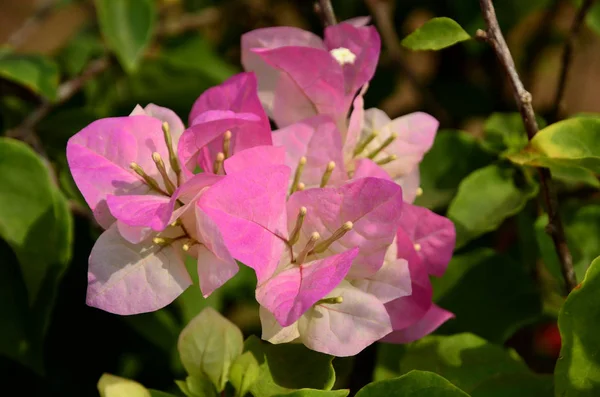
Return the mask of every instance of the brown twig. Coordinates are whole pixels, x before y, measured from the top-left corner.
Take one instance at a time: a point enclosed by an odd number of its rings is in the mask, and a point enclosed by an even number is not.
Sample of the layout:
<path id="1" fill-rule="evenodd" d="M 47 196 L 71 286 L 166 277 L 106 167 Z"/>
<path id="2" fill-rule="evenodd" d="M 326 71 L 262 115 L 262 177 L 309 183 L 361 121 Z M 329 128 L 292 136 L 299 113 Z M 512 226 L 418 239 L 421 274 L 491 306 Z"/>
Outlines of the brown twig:
<path id="1" fill-rule="evenodd" d="M 510 81 L 516 102 L 522 117 L 529 140 L 533 138 L 539 130 L 532 105 L 532 95 L 526 91 L 519 77 L 512 57 L 498 23 L 492 0 L 480 0 L 480 5 L 488 31 L 477 30 L 476 36 L 490 44 L 495 52 Z M 561 269 L 568 293 L 576 286 L 576 281 L 571 254 L 567 245 L 563 225 L 558 210 L 558 199 L 552 184 L 551 174 L 548 168 L 538 168 L 543 197 L 549 217 L 549 221 L 546 230 L 552 239 L 561 265 Z"/>
<path id="2" fill-rule="evenodd" d="M 337 24 L 337 20 L 330 0 L 319 0 L 317 4 L 318 4 L 318 9 L 323 18 L 324 22 L 326 26 L 331 26 Z"/>
<path id="3" fill-rule="evenodd" d="M 8 37 L 5 44 L 11 47 L 16 48 L 20 46 L 29 36 L 33 32 L 37 29 L 47 16 L 49 16 L 55 4 L 53 0 L 46 0 L 35 10 L 33 14 L 26 19 L 23 24 Z"/>
<path id="4" fill-rule="evenodd" d="M 563 99 L 567 81 L 568 74 L 573 55 L 573 51 L 577 37 L 579 33 L 585 17 L 593 4 L 595 0 L 584 0 L 584 1 L 575 16 L 569 31 L 568 37 L 563 50 L 561 67 L 559 77 L 557 89 L 549 118 L 552 123 L 559 120 L 561 108 L 563 104 Z"/>
<path id="5" fill-rule="evenodd" d="M 393 13 L 391 7 L 392 2 L 380 0 L 364 0 L 377 26 L 384 44 L 387 49 L 390 59 L 400 68 L 402 73 L 408 81 L 423 97 L 425 103 L 439 120 L 441 124 L 447 124 L 449 120 L 448 114 L 442 106 L 441 107 L 434 97 L 420 81 L 412 69 L 407 66 L 396 30 L 393 23 Z"/>

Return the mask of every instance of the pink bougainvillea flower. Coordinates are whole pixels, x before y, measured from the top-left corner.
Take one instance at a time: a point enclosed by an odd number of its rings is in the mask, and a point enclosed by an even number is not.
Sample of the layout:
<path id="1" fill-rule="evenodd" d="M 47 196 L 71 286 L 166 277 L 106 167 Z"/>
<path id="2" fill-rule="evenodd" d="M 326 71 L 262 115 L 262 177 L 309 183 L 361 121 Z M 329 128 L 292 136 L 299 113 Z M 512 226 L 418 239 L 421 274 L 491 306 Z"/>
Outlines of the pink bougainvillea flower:
<path id="1" fill-rule="evenodd" d="M 196 101 L 190 114 L 190 126 L 183 134 L 179 143 L 178 154 L 184 166 L 184 172 L 188 177 L 193 174 L 196 167 L 200 167 L 204 172 L 221 174 L 223 160 L 238 152 L 252 147 L 272 144 L 270 127 L 268 119 L 257 96 L 257 86 L 256 79 L 253 73 L 241 73 L 230 78 L 223 83 L 204 92 Z"/>
<path id="2" fill-rule="evenodd" d="M 394 331 L 383 340 L 394 343 L 404 343 L 421 338 L 434 330 L 454 315 L 432 304 L 432 288 L 429 279 L 429 274 L 436 276 L 442 276 L 452 255 L 456 238 L 454 224 L 448 219 L 438 215 L 425 208 L 415 206 L 405 203 L 401 220 L 403 225 L 398 229 L 397 242 L 397 256 L 408 260 L 412 286 L 412 294 L 387 303 L 386 307 L 391 318 Z"/>
<path id="3" fill-rule="evenodd" d="M 275 131 L 273 135 L 273 144 L 285 148 L 285 164 L 294 170 L 290 183 L 291 192 L 297 190 L 300 183 L 305 188 L 331 186 L 339 185 L 347 180 L 342 154 L 342 143 L 340 133 L 332 119 L 325 115 L 321 115 L 306 119 Z"/>
<path id="4" fill-rule="evenodd" d="M 268 113 L 281 128 L 306 118 L 321 114 L 330 115 L 338 125 L 344 124 L 351 103 L 357 91 L 373 77 L 380 52 L 380 38 L 374 27 L 359 26 L 363 21 L 350 23 L 344 22 L 326 28 L 324 41 L 314 34 L 292 27 L 279 27 L 259 29 L 245 34 L 242 38 L 242 63 L 246 70 L 254 71 L 257 75 L 259 84 L 259 96 Z"/>
<path id="5" fill-rule="evenodd" d="M 183 129 L 183 124 L 172 111 L 151 104 L 144 109 L 138 106 L 129 117 L 101 119 L 89 125 L 70 139 L 67 146 L 67 157 L 74 179 L 101 225 L 107 229 L 97 241 L 91 254 L 89 263 L 87 304 L 118 314 L 133 314 L 156 310 L 168 304 L 192 283 L 182 260 L 183 249 L 199 257 L 200 286 L 206 296 L 237 272 L 237 265 L 219 240 L 219 236 L 210 223 L 197 215 L 193 205 L 203 192 L 223 176 L 208 174 L 198 174 L 186 180 L 182 177 L 180 163 L 174 148 Z M 205 268 L 213 269 L 216 262 L 220 265 L 221 272 L 206 274 Z"/>

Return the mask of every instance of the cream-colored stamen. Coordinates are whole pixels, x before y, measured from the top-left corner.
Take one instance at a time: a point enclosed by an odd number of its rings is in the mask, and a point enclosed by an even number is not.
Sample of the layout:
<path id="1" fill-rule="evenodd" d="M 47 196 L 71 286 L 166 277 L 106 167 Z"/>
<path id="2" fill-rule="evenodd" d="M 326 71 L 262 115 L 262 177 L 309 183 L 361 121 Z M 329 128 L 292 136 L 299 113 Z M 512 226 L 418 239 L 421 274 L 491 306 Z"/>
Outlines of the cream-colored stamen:
<path id="1" fill-rule="evenodd" d="M 175 173 L 177 177 L 177 185 L 181 184 L 180 183 L 181 168 L 176 154 L 173 146 L 171 133 L 170 132 L 170 128 L 167 122 L 163 122 L 162 127 L 165 142 L 168 150 L 169 156 L 169 160 L 171 167 Z"/>
<path id="2" fill-rule="evenodd" d="M 315 303 L 315 305 L 324 304 L 339 304 L 343 303 L 343 297 L 341 296 L 336 296 L 338 297 L 325 298 L 320 300 Z"/>
<path id="3" fill-rule="evenodd" d="M 290 235 L 289 242 L 290 246 L 293 246 L 299 239 L 300 235 L 300 231 L 302 227 L 305 217 L 307 213 L 307 208 L 303 206 L 303 207 L 300 208 L 299 213 L 296 220 L 295 226 Z"/>
<path id="4" fill-rule="evenodd" d="M 330 161 L 327 165 L 326 169 L 323 175 L 320 183 L 320 187 L 322 188 L 326 186 L 329 180 L 336 165 L 334 161 Z"/>
<path id="5" fill-rule="evenodd" d="M 168 176 L 166 168 L 161 156 L 158 152 L 152 152 L 152 158 L 163 180 L 163 182 L 169 195 L 173 194 L 176 188 Z"/>
<path id="6" fill-rule="evenodd" d="M 232 134 L 231 131 L 226 131 L 223 136 L 223 152 L 225 159 L 229 158 L 230 156 L 230 150 Z"/>
<path id="7" fill-rule="evenodd" d="M 420 244 L 419 243 L 415 243 L 414 246 L 415 251 L 419 252 L 421 249 L 422 248 Z"/>
<path id="8" fill-rule="evenodd" d="M 225 159 L 225 157 L 224 153 L 220 152 L 216 155 L 216 156 L 213 167 L 213 172 L 218 175 L 223 167 L 223 163 Z"/>
<path id="9" fill-rule="evenodd" d="M 145 173 L 145 172 L 137 163 L 133 162 L 131 163 L 130 164 L 130 168 L 143 179 L 146 183 L 148 185 L 153 189 L 158 192 L 168 196 L 170 195 L 161 188 L 156 180 Z"/>
<path id="10" fill-rule="evenodd" d="M 348 48 L 341 47 L 334 49 L 330 50 L 330 53 L 336 60 L 340 65 L 350 64 L 354 64 L 354 63 L 356 59 L 356 55 L 351 51 Z"/>
<path id="11" fill-rule="evenodd" d="M 348 231 L 352 230 L 354 224 L 350 221 L 346 222 L 338 229 L 327 239 L 321 242 L 314 248 L 313 253 L 321 253 L 325 251 L 332 243 L 338 240 L 344 236 Z"/>
<path id="12" fill-rule="evenodd" d="M 355 157 L 362 153 L 369 144 L 378 136 L 378 132 L 377 131 L 373 131 L 366 139 L 358 143 L 353 153 L 354 157 Z"/>
<path id="13" fill-rule="evenodd" d="M 305 190 L 305 184 L 301 182 L 299 182 L 296 186 L 295 192 L 296 191 L 301 191 Z"/>
<path id="14" fill-rule="evenodd" d="M 416 196 L 418 197 L 422 195 L 423 193 L 423 189 L 420 187 L 419 186 L 416 190 Z"/>
<path id="15" fill-rule="evenodd" d="M 166 246 L 171 244 L 174 240 L 175 239 L 163 237 L 154 237 L 153 239 L 153 243 L 162 246 Z"/>
<path id="16" fill-rule="evenodd" d="M 299 186 L 301 176 L 305 165 L 307 161 L 306 157 L 302 156 L 299 160 L 298 165 L 295 171 L 293 180 L 290 192 L 290 194 L 293 194 L 297 189 L 298 191 L 298 184 Z"/>
<path id="17" fill-rule="evenodd" d="M 311 236 L 303 250 L 300 252 L 296 258 L 295 263 L 298 265 L 302 265 L 304 262 L 307 256 L 314 248 L 317 242 L 320 238 L 320 234 L 317 232 L 312 232 Z"/>
<path id="18" fill-rule="evenodd" d="M 398 133 L 392 133 L 379 147 L 372 152 L 367 155 L 368 159 L 373 159 L 383 150 L 387 147 L 398 137 Z"/>
<path id="19" fill-rule="evenodd" d="M 188 252 L 191 248 L 194 245 L 199 243 L 195 240 L 191 239 L 182 245 L 182 247 L 183 251 Z"/>
<path id="20" fill-rule="evenodd" d="M 381 160 L 375 162 L 379 165 L 384 165 L 389 163 L 397 159 L 397 156 L 394 154 L 391 155 Z"/>

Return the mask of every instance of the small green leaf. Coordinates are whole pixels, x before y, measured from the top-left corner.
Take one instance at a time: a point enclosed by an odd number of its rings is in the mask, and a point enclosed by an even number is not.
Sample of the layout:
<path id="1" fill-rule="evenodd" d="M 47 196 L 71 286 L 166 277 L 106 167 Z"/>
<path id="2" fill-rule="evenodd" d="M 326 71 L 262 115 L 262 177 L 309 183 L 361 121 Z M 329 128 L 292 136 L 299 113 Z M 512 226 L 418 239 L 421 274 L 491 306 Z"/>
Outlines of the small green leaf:
<path id="1" fill-rule="evenodd" d="M 516 180 L 518 170 L 507 168 L 502 168 L 497 165 L 491 165 L 473 172 L 461 182 L 456 196 L 450 204 L 447 215 L 455 224 L 457 235 L 456 248 L 461 247 L 471 240 L 487 232 L 494 230 L 507 218 L 516 214 L 522 210 L 528 201 L 537 194 L 537 186 L 530 182 Z"/>
<path id="2" fill-rule="evenodd" d="M 206 375 L 213 383 L 218 391 L 222 391 L 228 379 L 231 364 L 243 351 L 243 339 L 241 331 L 232 323 L 212 308 L 207 307 L 184 328 L 180 335 L 178 342 L 178 349 L 182 363 L 188 374 L 194 377 L 200 377 Z"/>
<path id="3" fill-rule="evenodd" d="M 455 314 L 456 318 L 449 321 L 439 329 L 445 333 L 470 331 L 493 342 L 502 343 L 512 336 L 519 328 L 538 319 L 542 310 L 541 299 L 535 282 L 527 273 L 522 264 L 515 261 L 506 255 L 500 254 L 493 250 L 481 248 L 452 258 L 444 277 L 432 279 L 435 301 L 441 306 Z"/>
<path id="4" fill-rule="evenodd" d="M 447 380 L 435 373 L 423 371 L 412 371 L 404 375 L 394 379 L 385 380 L 371 383 L 357 392 L 356 397 L 406 397 L 410 396 L 429 397 L 470 397 L 466 393 L 455 386 Z"/>
<path id="5" fill-rule="evenodd" d="M 26 87 L 35 93 L 39 94 L 51 101 L 55 101 L 59 82 L 59 73 L 57 65 L 51 60 L 41 55 L 24 55 L 7 53 L 5 54 L 0 54 L 0 77 L 13 81 Z"/>
<path id="6" fill-rule="evenodd" d="M 558 322 L 562 343 L 560 355 L 555 368 L 555 395 L 563 397 L 577 397 L 596 396 L 600 395 L 600 363 L 597 359 L 600 355 L 600 335 L 598 331 L 600 315 L 600 267 L 600 258 L 596 258 L 590 266 L 581 285 L 570 293 L 560 312 Z"/>
<path id="7" fill-rule="evenodd" d="M 250 387 L 250 391 L 254 397 L 269 397 L 290 392 L 295 389 L 308 388 L 324 390 L 331 390 L 335 382 L 335 374 L 332 363 L 334 357 L 313 351 L 300 344 L 285 344 L 273 345 L 263 342 L 252 335 L 245 342 L 245 350 L 251 352 L 259 364 L 260 370 L 257 381 Z"/>
<path id="8" fill-rule="evenodd" d="M 407 345 L 400 349 L 388 349 L 388 346 L 382 346 L 378 352 L 378 362 L 375 374 L 375 379 L 379 380 L 406 374 L 412 370 L 433 371 L 466 392 L 470 392 L 483 382 L 498 375 L 531 374 L 526 365 L 515 352 L 493 344 L 473 334 L 464 333 L 448 336 L 428 336 L 418 341 Z"/>
<path id="9" fill-rule="evenodd" d="M 207 377 L 203 375 L 204 376 L 188 376 L 185 381 L 176 380 L 175 382 L 182 392 L 184 394 L 188 397 L 217 397 L 218 394 L 213 384 Z"/>
<path id="10" fill-rule="evenodd" d="M 522 120 L 522 116 L 518 113 L 493 113 L 485 122 L 484 128 L 485 137 L 481 145 L 488 150 L 495 153 L 508 152 L 517 152 L 523 149 L 528 144 L 528 137 Z M 543 119 L 538 118 L 537 121 L 540 128 L 544 127 L 546 123 Z"/>
<path id="11" fill-rule="evenodd" d="M 236 390 L 236 397 L 242 397 L 247 393 L 258 377 L 259 373 L 259 366 L 258 362 L 251 352 L 246 352 L 236 358 L 231 367 L 230 374 L 230 381 Z"/>
<path id="12" fill-rule="evenodd" d="M 433 209 L 446 207 L 454 196 L 462 179 L 477 169 L 489 164 L 492 159 L 491 155 L 482 150 L 476 139 L 471 135 L 463 131 L 453 130 L 443 130 L 437 134 L 433 145 L 430 151 L 426 153 L 420 165 L 421 188 L 423 189 L 423 194 L 417 198 L 415 204 Z"/>
<path id="13" fill-rule="evenodd" d="M 596 174 L 600 174 L 600 117 L 575 117 L 555 123 L 539 131 L 524 150 L 507 157 L 516 164 L 543 167 L 550 167 L 554 165 L 571 166 L 586 168 Z"/>
<path id="14" fill-rule="evenodd" d="M 102 44 L 96 34 L 89 32 L 83 32 L 78 34 L 62 49 L 57 58 L 62 69 L 70 76 L 78 76 L 84 69 L 84 68 L 93 57 L 98 57 L 102 55 L 104 51 Z"/>
<path id="15" fill-rule="evenodd" d="M 346 389 L 338 390 L 332 390 L 326 391 L 328 390 L 306 389 L 298 389 L 300 390 L 293 391 L 289 393 L 279 394 L 273 397 L 344 397 L 348 396 L 350 391 Z"/>
<path id="16" fill-rule="evenodd" d="M 141 60 L 143 55 L 151 40 L 154 29 L 156 17 L 156 5 L 154 0 L 95 0 L 100 28 L 108 46 L 114 51 L 124 69 L 129 73 L 134 72 Z"/>
<path id="17" fill-rule="evenodd" d="M 128 379 L 105 373 L 103 374 L 98 382 L 97 387 L 101 397 L 151 397 L 150 392 L 143 386 L 139 383 Z"/>
<path id="18" fill-rule="evenodd" d="M 468 40 L 471 38 L 458 23 L 451 19 L 446 17 L 438 17 L 428 21 L 422 26 L 403 39 L 401 43 L 403 46 L 412 50 L 439 50 L 453 45 L 460 42 Z"/>

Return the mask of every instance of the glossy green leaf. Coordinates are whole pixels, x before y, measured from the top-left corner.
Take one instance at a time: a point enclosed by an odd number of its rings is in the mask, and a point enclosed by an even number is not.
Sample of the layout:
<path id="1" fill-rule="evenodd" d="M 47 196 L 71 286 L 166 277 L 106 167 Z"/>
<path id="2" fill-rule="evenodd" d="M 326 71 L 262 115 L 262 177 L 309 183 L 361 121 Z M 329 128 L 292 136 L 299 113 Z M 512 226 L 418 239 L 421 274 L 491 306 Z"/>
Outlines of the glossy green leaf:
<path id="1" fill-rule="evenodd" d="M 212 308 L 207 307 L 187 325 L 181 333 L 178 342 L 178 349 L 182 363 L 188 374 L 193 377 L 206 375 L 213 383 L 218 391 L 222 391 L 229 377 L 229 371 L 232 363 L 243 351 L 243 339 L 241 331 L 232 323 Z"/>
<path id="2" fill-rule="evenodd" d="M 403 46 L 412 50 L 439 50 L 453 45 L 460 42 L 468 40 L 471 38 L 458 23 L 451 19 L 446 17 L 438 17 L 428 21 L 419 28 L 403 39 L 401 43 Z"/>
<path id="3" fill-rule="evenodd" d="M 411 396 L 428 397 L 468 397 L 468 394 L 461 390 L 450 382 L 439 375 L 431 372 L 419 371 L 415 370 L 395 379 L 384 380 L 371 383 L 357 392 L 356 397 L 407 397 Z"/>
<path id="4" fill-rule="evenodd" d="M 18 54 L 6 53 L 0 55 L 0 77 L 13 81 L 46 98 L 51 101 L 55 100 L 56 98 L 59 81 L 59 73 L 57 65 L 50 59 L 40 55 L 24 55 Z"/>
<path id="5" fill-rule="evenodd" d="M 503 343 L 519 328 L 538 319 L 542 310 L 540 294 L 534 281 L 527 273 L 522 264 L 507 256 L 490 249 L 482 248 L 460 255 L 454 255 L 443 277 L 432 279 L 435 301 L 442 307 L 454 313 L 456 317 L 445 324 L 439 329 L 445 333 L 452 333 L 469 331 L 496 343 Z"/>
<path id="6" fill-rule="evenodd" d="M 482 144 L 487 150 L 497 153 L 504 152 L 517 152 L 524 148 L 528 142 L 527 134 L 520 113 L 492 113 L 485 122 L 484 129 L 485 137 Z M 537 120 L 540 128 L 545 127 L 545 121 L 539 117 Z"/>
<path id="7" fill-rule="evenodd" d="M 448 336 L 429 336 L 400 348 L 388 349 L 389 346 L 383 345 L 379 348 L 375 379 L 380 380 L 406 374 L 413 370 L 430 371 L 435 372 L 466 392 L 476 389 L 481 383 L 499 375 L 526 374 L 530 373 L 526 365 L 515 352 L 493 344 L 475 335 L 467 333 Z"/>
<path id="8" fill-rule="evenodd" d="M 125 71 L 132 72 L 136 70 L 152 37 L 156 18 L 156 2 L 152 0 L 95 0 L 100 28 L 108 46 L 114 51 Z"/>
<path id="9" fill-rule="evenodd" d="M 251 352 L 259 364 L 260 368 L 258 379 L 250 388 L 250 392 L 256 397 L 268 397 L 286 393 L 295 389 L 308 388 L 324 390 L 331 390 L 335 382 L 335 374 L 332 364 L 333 357 L 313 351 L 300 344 L 285 344 L 273 345 L 263 342 L 252 335 L 245 341 L 245 350 Z"/>
<path id="10" fill-rule="evenodd" d="M 97 386 L 101 397 L 151 397 L 150 392 L 143 386 L 139 383 L 128 379 L 105 373 L 101 376 Z"/>
<path id="11" fill-rule="evenodd" d="M 347 397 L 350 391 L 346 389 L 338 390 L 328 390 L 306 389 L 298 389 L 300 390 L 293 391 L 289 393 L 279 394 L 273 397 L 343 397 Z"/>
<path id="12" fill-rule="evenodd" d="M 450 204 L 447 215 L 455 224 L 457 235 L 456 248 L 461 247 L 471 240 L 485 233 L 496 229 L 507 218 L 516 214 L 522 210 L 527 202 L 537 194 L 537 186 L 530 182 L 518 180 L 519 171 L 511 168 L 503 168 L 497 165 L 491 165 L 473 172 L 461 182 L 456 196 Z"/>
<path id="13" fill-rule="evenodd" d="M 585 168 L 600 175 L 600 117 L 577 117 L 564 120 L 551 125 L 539 131 L 526 148 L 520 152 L 507 157 L 516 164 L 547 167 L 552 165 L 573 166 Z"/>
<path id="14" fill-rule="evenodd" d="M 555 370 L 555 395 L 563 397 L 577 397 L 596 396 L 600 395 L 600 335 L 598 331 L 600 314 L 600 258 L 596 258 L 590 266 L 581 285 L 572 291 L 560 311 L 558 323 L 562 340 L 561 352 Z"/>
<path id="15" fill-rule="evenodd" d="M 260 371 L 258 362 L 251 352 L 246 352 L 239 356 L 238 356 L 232 364 L 230 372 L 230 382 L 236 388 L 236 397 L 242 397 L 247 393 L 258 377 Z"/>
<path id="16" fill-rule="evenodd" d="M 453 130 L 446 130 L 438 132 L 431 150 L 426 153 L 420 166 L 421 187 L 424 193 L 416 199 L 415 204 L 433 209 L 445 208 L 454 196 L 462 179 L 477 169 L 483 167 L 491 162 L 492 156 L 482 150 L 475 137 L 463 131 Z"/>

